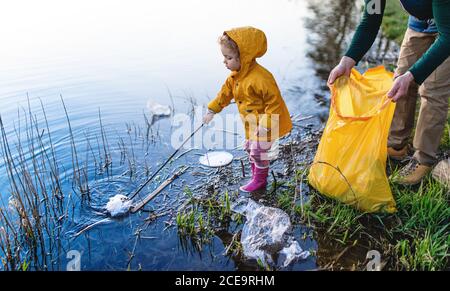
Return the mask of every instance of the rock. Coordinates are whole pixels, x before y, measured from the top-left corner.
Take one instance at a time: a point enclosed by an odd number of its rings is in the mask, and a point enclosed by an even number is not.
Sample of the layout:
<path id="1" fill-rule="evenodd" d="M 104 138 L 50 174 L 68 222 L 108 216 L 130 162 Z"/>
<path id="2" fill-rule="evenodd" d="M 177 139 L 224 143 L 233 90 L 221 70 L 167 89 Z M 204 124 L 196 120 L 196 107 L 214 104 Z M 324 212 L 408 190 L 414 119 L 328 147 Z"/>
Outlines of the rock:
<path id="1" fill-rule="evenodd" d="M 435 167 L 432 172 L 432 177 L 443 185 L 450 186 L 450 158 L 448 158 L 448 159 L 440 161 Z"/>

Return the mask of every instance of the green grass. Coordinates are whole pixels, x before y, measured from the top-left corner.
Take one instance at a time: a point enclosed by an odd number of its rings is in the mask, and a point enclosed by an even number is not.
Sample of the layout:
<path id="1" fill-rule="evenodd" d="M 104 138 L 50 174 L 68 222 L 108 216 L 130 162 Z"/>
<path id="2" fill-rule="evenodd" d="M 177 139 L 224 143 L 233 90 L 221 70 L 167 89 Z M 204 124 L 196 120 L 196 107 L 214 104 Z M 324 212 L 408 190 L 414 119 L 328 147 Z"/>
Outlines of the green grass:
<path id="1" fill-rule="evenodd" d="M 187 201 L 187 205 L 189 205 L 189 210 L 185 210 L 178 213 L 176 219 L 176 223 L 178 228 L 178 232 L 183 235 L 191 236 L 199 234 L 205 235 L 207 234 L 211 234 L 211 231 L 209 218 L 210 212 L 208 212 L 207 220 L 205 219 L 201 208 L 198 202 L 193 195 L 192 191 L 187 187 L 185 187 L 184 192 L 186 195 Z"/>
<path id="2" fill-rule="evenodd" d="M 446 152 L 450 151 L 450 109 L 448 112 L 447 124 L 445 125 L 444 132 L 442 137 L 441 142 L 439 149 L 442 152 Z"/>
<path id="3" fill-rule="evenodd" d="M 398 212 L 392 215 L 384 214 L 364 214 L 345 204 L 323 197 L 315 191 L 311 191 L 310 200 L 304 205 L 303 210 L 297 205 L 294 210 L 303 223 L 314 227 L 318 235 L 325 235 L 329 239 L 337 241 L 344 245 L 348 245 L 365 236 L 370 238 L 370 245 L 376 249 L 381 250 L 385 257 L 384 259 L 391 262 L 387 268 L 393 270 L 443 270 L 449 268 L 448 259 L 450 237 L 449 233 L 450 229 L 449 216 L 450 218 L 449 189 L 435 181 L 431 177 L 427 177 L 419 187 L 412 188 L 400 186 L 391 182 L 391 188 L 397 203 Z M 279 199 L 281 208 L 289 209 L 287 194 L 282 192 Z M 399 169 L 394 169 L 394 173 Z"/>
<path id="4" fill-rule="evenodd" d="M 187 186 L 184 190 L 187 199 L 186 208 L 177 213 L 176 222 L 180 235 L 189 236 L 193 236 L 200 235 L 204 237 L 209 237 L 213 235 L 216 229 L 228 224 L 230 221 L 234 221 L 238 225 L 243 223 L 243 219 L 242 215 L 232 213 L 231 208 L 231 198 L 229 192 L 225 191 L 221 196 L 216 193 L 207 198 L 201 199 L 195 197 L 190 189 Z"/>
<path id="5" fill-rule="evenodd" d="M 399 44 L 401 44 L 405 32 L 407 28 L 408 19 L 408 15 L 401 6 L 400 1 L 393 1 L 391 0 L 387 2 L 382 24 L 382 29 L 383 33 L 388 39 L 396 41 Z"/>
<path id="6" fill-rule="evenodd" d="M 429 230 L 434 232 L 447 222 L 450 216 L 450 208 L 448 204 L 448 189 L 438 183 L 431 178 L 426 178 L 416 191 L 410 188 L 404 187 L 394 184 L 390 185 L 396 198 L 398 211 L 397 215 L 402 219 L 402 224 L 397 226 L 396 231 L 406 233 L 418 231 L 424 231 Z"/>
<path id="7" fill-rule="evenodd" d="M 309 199 L 305 201 L 301 195 L 302 186 L 306 182 L 307 172 L 304 168 L 296 171 L 295 175 L 281 187 L 272 193 L 275 205 L 291 214 L 292 223 L 301 223 L 314 229 L 314 236 L 319 236 L 329 242 L 335 242 L 334 246 L 340 246 L 345 250 L 356 245 L 363 248 L 379 250 L 382 255 L 382 261 L 386 263 L 384 269 L 393 270 L 444 270 L 449 268 L 448 259 L 450 236 L 450 224 L 447 220 L 450 216 L 449 189 L 435 181 L 429 175 L 419 186 L 411 187 L 406 187 L 398 185 L 390 181 L 391 189 L 397 204 L 397 214 L 372 214 L 362 213 L 352 207 L 335 200 L 324 197 L 312 189 L 308 195 Z M 189 201 L 190 210 L 179 213 L 177 217 L 177 223 L 180 234 L 194 237 L 203 233 L 213 235 L 215 227 L 226 225 L 232 220 L 238 224 L 242 223 L 243 218 L 239 215 L 232 214 L 230 205 L 231 195 L 226 191 L 220 195 L 216 193 L 210 197 L 200 200 L 195 198 L 189 189 L 184 189 Z M 364 269 L 365 254 L 361 253 L 358 258 L 358 269 Z M 240 247 L 232 242 L 227 251 L 237 253 Z M 332 268 L 336 268 L 338 264 L 334 262 L 323 265 Z M 398 167 L 391 170 L 394 176 L 399 171 Z M 335 260 L 326 251 L 329 260 Z M 267 269 L 265 265 L 261 264 L 260 269 Z"/>
<path id="8" fill-rule="evenodd" d="M 431 177 L 427 177 L 420 185 L 418 189 L 403 187 L 392 183 L 391 187 L 396 198 L 398 211 L 397 216 L 400 222 L 392 231 L 397 237 L 405 237 L 398 241 L 395 246 L 397 261 L 402 268 L 408 270 L 442 270 L 448 268 L 448 258 L 450 238 L 450 221 L 449 189 L 435 181 Z"/>
<path id="9" fill-rule="evenodd" d="M 338 237 L 337 241 L 345 242 L 357 231 L 364 227 L 357 222 L 363 215 L 353 208 L 334 200 L 325 198 L 313 191 L 308 194 L 309 200 L 304 203 L 299 203 L 299 200 L 302 201 L 303 197 L 299 197 L 300 193 L 294 194 L 297 187 L 297 193 L 301 181 L 306 182 L 307 170 L 296 170 L 296 176 L 287 184 L 288 190 L 280 191 L 277 197 L 277 206 L 289 213 L 293 212 L 304 222 L 311 226 L 311 222 L 317 225 L 324 226 L 327 233 L 331 234 Z M 350 232 L 351 228 L 354 230 Z"/>
<path id="10" fill-rule="evenodd" d="M 435 271 L 442 270 L 448 266 L 449 249 L 450 237 L 448 234 L 448 227 L 444 227 L 433 234 L 427 230 L 422 236 L 413 239 L 412 241 L 404 239 L 399 241 L 395 247 L 397 255 L 397 259 L 404 269 L 409 270 L 424 270 Z"/>

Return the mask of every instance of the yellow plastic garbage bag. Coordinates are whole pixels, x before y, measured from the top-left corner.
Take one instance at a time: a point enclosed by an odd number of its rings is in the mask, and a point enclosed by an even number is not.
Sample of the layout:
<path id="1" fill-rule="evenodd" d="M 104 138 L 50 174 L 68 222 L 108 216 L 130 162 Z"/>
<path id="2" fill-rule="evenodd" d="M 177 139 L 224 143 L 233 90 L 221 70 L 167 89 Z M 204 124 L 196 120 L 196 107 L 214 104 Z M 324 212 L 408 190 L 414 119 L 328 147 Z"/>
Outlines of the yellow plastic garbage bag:
<path id="1" fill-rule="evenodd" d="M 393 83 L 393 74 L 381 66 L 367 70 L 362 76 L 357 70 L 353 69 L 350 78 L 345 76 L 338 79 L 331 87 L 331 105 L 329 118 L 322 137 L 313 163 L 310 168 L 309 183 L 320 192 L 325 195 L 351 205 L 364 212 L 385 212 L 392 213 L 396 211 L 395 204 L 386 174 L 387 146 L 387 139 L 396 104 L 386 96 Z"/>

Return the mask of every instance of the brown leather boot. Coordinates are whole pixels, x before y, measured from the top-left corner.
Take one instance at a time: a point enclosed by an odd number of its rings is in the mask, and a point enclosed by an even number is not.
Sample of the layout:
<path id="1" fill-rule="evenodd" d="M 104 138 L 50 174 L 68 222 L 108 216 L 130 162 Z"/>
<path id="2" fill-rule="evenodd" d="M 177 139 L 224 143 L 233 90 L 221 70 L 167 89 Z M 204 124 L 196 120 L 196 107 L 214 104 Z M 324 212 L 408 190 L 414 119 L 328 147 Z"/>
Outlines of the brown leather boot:
<path id="1" fill-rule="evenodd" d="M 429 173 L 430 173 L 433 167 L 422 165 L 415 159 L 412 159 L 407 165 L 400 170 L 397 176 L 393 177 L 393 182 L 403 185 L 414 185 L 420 183 L 423 178 Z"/>
<path id="2" fill-rule="evenodd" d="M 406 146 L 399 150 L 397 150 L 392 147 L 388 147 L 387 149 L 387 153 L 389 158 L 395 160 L 400 161 L 404 159 L 408 156 L 408 146 Z"/>

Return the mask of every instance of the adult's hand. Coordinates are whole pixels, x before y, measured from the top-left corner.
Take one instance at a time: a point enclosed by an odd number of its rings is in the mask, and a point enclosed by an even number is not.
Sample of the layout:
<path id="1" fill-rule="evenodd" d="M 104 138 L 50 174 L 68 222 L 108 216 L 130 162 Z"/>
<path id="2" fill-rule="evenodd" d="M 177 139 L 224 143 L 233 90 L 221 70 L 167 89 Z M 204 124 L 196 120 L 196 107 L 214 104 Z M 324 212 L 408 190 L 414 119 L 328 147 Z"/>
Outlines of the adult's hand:
<path id="1" fill-rule="evenodd" d="M 328 79 L 328 84 L 331 85 L 335 82 L 336 79 L 344 75 L 349 77 L 352 69 L 355 66 L 356 62 L 351 58 L 346 56 L 342 57 L 342 58 L 340 62 L 331 72 Z"/>
<path id="2" fill-rule="evenodd" d="M 389 98 L 391 98 L 392 102 L 396 102 L 407 94 L 409 87 L 414 80 L 414 77 L 410 71 L 409 71 L 404 74 L 399 76 L 395 79 L 394 83 L 391 89 L 387 94 Z"/>

